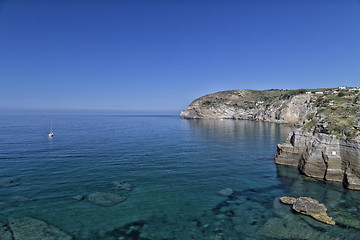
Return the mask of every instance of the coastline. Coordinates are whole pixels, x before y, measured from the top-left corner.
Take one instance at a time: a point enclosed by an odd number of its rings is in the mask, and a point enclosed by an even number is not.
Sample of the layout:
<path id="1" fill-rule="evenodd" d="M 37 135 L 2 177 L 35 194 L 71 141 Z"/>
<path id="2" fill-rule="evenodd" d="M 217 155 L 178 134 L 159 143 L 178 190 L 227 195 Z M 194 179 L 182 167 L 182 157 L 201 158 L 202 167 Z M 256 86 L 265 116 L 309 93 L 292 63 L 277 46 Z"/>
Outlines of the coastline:
<path id="1" fill-rule="evenodd" d="M 180 117 L 184 119 L 226 119 L 259 121 L 283 124 L 298 128 L 290 133 L 285 143 L 278 143 L 275 164 L 297 167 L 300 173 L 310 177 L 318 178 L 328 181 L 342 182 L 344 187 L 353 190 L 360 190 L 360 116 L 359 91 L 344 91 L 340 93 L 333 89 L 322 92 L 318 89 L 313 91 L 300 89 L 291 91 L 279 90 L 267 90 L 263 91 L 247 90 L 237 90 L 208 94 L 193 101 L 188 108 L 180 113 Z"/>

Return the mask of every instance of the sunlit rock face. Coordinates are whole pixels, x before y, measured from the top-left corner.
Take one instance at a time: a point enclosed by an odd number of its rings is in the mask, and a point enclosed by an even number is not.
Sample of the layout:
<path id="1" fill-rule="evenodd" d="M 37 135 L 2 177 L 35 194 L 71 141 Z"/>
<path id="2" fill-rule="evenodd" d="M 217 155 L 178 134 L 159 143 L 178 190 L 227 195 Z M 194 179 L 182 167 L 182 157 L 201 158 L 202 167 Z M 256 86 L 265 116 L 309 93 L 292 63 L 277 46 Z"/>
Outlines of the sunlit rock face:
<path id="1" fill-rule="evenodd" d="M 208 118 L 240 119 L 249 120 L 257 120 L 282 123 L 291 123 L 297 125 L 302 125 L 305 120 L 307 115 L 315 112 L 315 107 L 310 103 L 311 95 L 301 94 L 289 97 L 287 95 L 288 91 L 282 90 L 268 90 L 264 91 L 248 90 L 234 90 L 232 91 L 225 91 L 206 95 L 195 100 L 189 105 L 188 109 L 181 112 L 180 117 L 185 119 Z"/>
<path id="2" fill-rule="evenodd" d="M 289 134 L 289 136 L 286 142 L 282 144 L 278 144 L 278 149 L 275 160 L 276 164 L 292 166 L 297 166 L 302 173 L 311 177 L 320 178 L 331 181 L 343 182 L 344 186 L 347 188 L 355 190 L 360 190 L 360 141 L 359 137 L 352 139 L 339 138 L 331 134 L 319 133 L 315 131 L 311 134 L 305 131 L 298 130 Z"/>

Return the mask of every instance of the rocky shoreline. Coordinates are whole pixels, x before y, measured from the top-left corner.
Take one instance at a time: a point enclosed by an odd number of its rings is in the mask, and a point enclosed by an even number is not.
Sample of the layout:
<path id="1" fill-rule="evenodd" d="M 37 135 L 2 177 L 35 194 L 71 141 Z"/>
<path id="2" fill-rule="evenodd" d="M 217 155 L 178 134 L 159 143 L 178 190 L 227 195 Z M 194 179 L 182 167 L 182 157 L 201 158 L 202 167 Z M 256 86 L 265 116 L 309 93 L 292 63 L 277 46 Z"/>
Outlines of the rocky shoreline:
<path id="1" fill-rule="evenodd" d="M 333 135 L 322 133 L 315 131 L 320 127 L 317 127 L 314 132 L 310 133 L 307 130 L 299 129 L 291 133 L 284 144 L 278 144 L 278 147 L 275 162 L 277 164 L 298 167 L 301 173 L 311 177 L 319 178 L 330 181 L 341 182 L 343 183 L 344 187 L 354 190 L 360 190 L 360 138 L 349 139 L 339 138 Z"/>
<path id="2" fill-rule="evenodd" d="M 360 100 L 359 88 L 347 89 L 343 87 L 338 89 L 329 89 L 267 90 L 263 91 L 249 90 L 238 90 L 219 92 L 206 95 L 195 100 L 189 105 L 188 109 L 181 112 L 180 117 L 184 119 L 201 119 L 201 118 L 250 120 L 291 124 L 300 128 L 289 134 L 286 142 L 278 145 L 275 164 L 298 167 L 299 171 L 307 176 L 337 182 L 342 182 L 345 188 L 356 190 L 360 190 Z"/>

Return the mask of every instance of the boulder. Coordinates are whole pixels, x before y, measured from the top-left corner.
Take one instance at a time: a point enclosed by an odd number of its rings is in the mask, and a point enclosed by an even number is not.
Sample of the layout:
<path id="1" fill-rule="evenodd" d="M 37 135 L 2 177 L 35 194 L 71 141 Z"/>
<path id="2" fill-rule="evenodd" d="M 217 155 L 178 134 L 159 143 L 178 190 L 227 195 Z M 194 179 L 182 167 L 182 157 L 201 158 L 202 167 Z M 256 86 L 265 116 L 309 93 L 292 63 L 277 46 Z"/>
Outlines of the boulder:
<path id="1" fill-rule="evenodd" d="M 74 239 L 70 235 L 64 232 L 58 228 L 54 226 L 50 225 L 43 221 L 29 217 L 25 217 L 9 221 L 9 227 L 12 233 L 12 238 L 15 240 L 55 240 L 59 239 L 64 240 L 69 240 Z"/>
<path id="2" fill-rule="evenodd" d="M 114 181 L 113 184 L 114 185 L 113 189 L 116 190 L 121 190 L 132 191 L 135 187 L 135 186 L 131 184 L 126 182 L 122 182 Z"/>
<path id="3" fill-rule="evenodd" d="M 279 200 L 283 203 L 292 205 L 292 209 L 297 212 L 306 215 L 310 216 L 316 220 L 330 225 L 335 225 L 335 223 L 332 219 L 332 218 L 327 215 L 327 208 L 316 200 L 308 197 L 300 197 L 296 199 L 297 198 L 287 197 L 283 197 Z"/>
<path id="4" fill-rule="evenodd" d="M 225 196 L 229 196 L 233 194 L 233 190 L 230 188 L 226 188 L 221 190 L 217 193 L 220 195 Z"/>
<path id="5" fill-rule="evenodd" d="M 79 201 L 84 200 L 85 197 L 81 195 L 78 195 L 71 197 L 75 200 Z"/>
<path id="6" fill-rule="evenodd" d="M 97 192 L 90 194 L 87 198 L 89 202 L 102 206 L 109 207 L 109 206 L 113 206 L 126 200 L 126 197 L 116 194 L 112 193 L 107 193 Z"/>
<path id="7" fill-rule="evenodd" d="M 283 197 L 280 198 L 280 201 L 285 204 L 292 205 L 296 202 L 297 199 L 296 198 L 283 196 Z"/>

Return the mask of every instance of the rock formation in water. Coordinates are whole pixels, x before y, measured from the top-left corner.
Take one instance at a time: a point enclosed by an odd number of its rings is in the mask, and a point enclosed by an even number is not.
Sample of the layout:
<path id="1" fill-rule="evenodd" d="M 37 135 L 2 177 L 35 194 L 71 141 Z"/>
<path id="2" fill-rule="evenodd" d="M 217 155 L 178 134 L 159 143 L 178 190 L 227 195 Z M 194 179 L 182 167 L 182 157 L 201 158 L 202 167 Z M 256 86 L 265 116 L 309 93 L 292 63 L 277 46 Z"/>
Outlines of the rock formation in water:
<path id="1" fill-rule="evenodd" d="M 296 198 L 288 197 L 283 197 L 279 200 L 283 203 L 292 205 L 292 209 L 297 212 L 306 215 L 310 216 L 316 220 L 330 225 L 335 225 L 335 223 L 332 219 L 332 218 L 327 215 L 327 208 L 323 205 L 325 204 L 321 204 L 316 200 L 311 198 L 305 197 Z"/>
<path id="2" fill-rule="evenodd" d="M 5 240 L 40 240 L 38 239 L 47 240 L 53 240 L 55 239 L 70 240 L 74 238 L 58 228 L 38 219 L 36 219 L 29 217 L 24 217 L 17 219 L 11 220 L 7 223 L 2 224 L 0 227 L 0 239 Z"/>
<path id="3" fill-rule="evenodd" d="M 116 194 L 112 193 L 108 193 L 96 192 L 88 195 L 88 198 L 87 198 L 89 202 L 102 206 L 108 207 L 113 206 L 126 200 L 126 197 Z"/>
<path id="4" fill-rule="evenodd" d="M 283 165 L 298 167 L 301 172 L 308 176 L 333 181 L 342 182 L 348 189 L 360 190 L 360 99 L 359 89 L 343 90 L 334 89 L 294 90 L 273 90 L 264 91 L 248 90 L 239 90 L 219 92 L 206 95 L 195 100 L 191 103 L 187 110 L 181 112 L 180 117 L 186 119 L 209 118 L 221 118 L 256 120 L 280 123 L 289 123 L 301 127 L 291 133 L 285 143 L 278 145 L 275 163 Z"/>
<path id="5" fill-rule="evenodd" d="M 112 188 L 115 190 L 120 190 L 131 191 L 136 188 L 135 187 L 134 185 L 127 182 L 123 182 L 115 181 L 113 183 L 114 187 Z"/>
<path id="6" fill-rule="evenodd" d="M 235 192 L 230 188 L 226 188 L 221 190 L 217 193 L 220 195 L 225 196 L 230 196 Z"/>
<path id="7" fill-rule="evenodd" d="M 360 190 L 360 138 L 357 134 L 354 138 L 339 137 L 332 134 L 321 132 L 319 131 L 325 127 L 319 123 L 311 132 L 305 129 L 299 129 L 289 134 L 289 136 L 285 143 L 279 144 L 275 160 L 275 163 L 278 164 L 298 167 L 301 172 L 306 175 L 311 177 L 320 178 L 331 181 L 342 182 L 345 187 L 355 190 Z"/>

